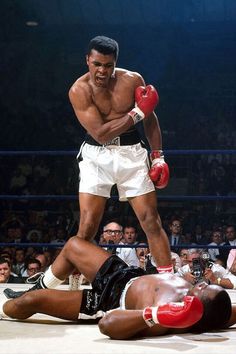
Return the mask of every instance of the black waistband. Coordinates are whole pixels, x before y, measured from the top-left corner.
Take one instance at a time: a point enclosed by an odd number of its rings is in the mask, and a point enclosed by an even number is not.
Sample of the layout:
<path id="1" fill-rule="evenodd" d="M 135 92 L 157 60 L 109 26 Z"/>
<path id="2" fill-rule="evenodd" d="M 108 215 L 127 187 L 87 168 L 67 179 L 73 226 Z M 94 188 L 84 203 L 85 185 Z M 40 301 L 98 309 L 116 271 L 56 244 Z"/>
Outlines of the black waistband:
<path id="1" fill-rule="evenodd" d="M 137 131 L 136 130 L 132 130 L 122 134 L 120 136 L 113 139 L 105 144 L 99 144 L 91 135 L 87 134 L 86 133 L 85 142 L 91 145 L 100 146 L 110 146 L 112 145 L 117 146 L 132 145 L 140 143 L 141 141 L 140 137 Z"/>

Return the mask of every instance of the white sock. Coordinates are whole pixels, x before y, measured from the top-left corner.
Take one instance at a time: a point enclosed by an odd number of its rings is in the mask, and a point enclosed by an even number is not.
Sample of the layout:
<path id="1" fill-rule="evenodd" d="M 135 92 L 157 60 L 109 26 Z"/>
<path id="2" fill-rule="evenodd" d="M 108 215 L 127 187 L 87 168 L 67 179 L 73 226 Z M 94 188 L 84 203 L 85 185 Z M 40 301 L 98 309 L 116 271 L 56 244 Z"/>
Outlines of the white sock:
<path id="1" fill-rule="evenodd" d="M 51 265 L 45 273 L 42 279 L 43 284 L 47 287 L 45 288 L 53 289 L 57 287 L 59 285 L 65 281 L 60 279 L 59 279 L 56 277 L 54 275 L 51 269 Z"/>
<path id="2" fill-rule="evenodd" d="M 2 300 L 0 303 L 0 319 L 2 319 L 11 318 L 9 316 L 5 314 L 3 310 L 3 306 L 6 302 L 7 301 L 9 300 Z"/>
<path id="3" fill-rule="evenodd" d="M 165 266 L 157 266 L 157 270 L 159 274 L 167 273 L 171 273 L 174 274 L 174 269 L 172 264 Z"/>

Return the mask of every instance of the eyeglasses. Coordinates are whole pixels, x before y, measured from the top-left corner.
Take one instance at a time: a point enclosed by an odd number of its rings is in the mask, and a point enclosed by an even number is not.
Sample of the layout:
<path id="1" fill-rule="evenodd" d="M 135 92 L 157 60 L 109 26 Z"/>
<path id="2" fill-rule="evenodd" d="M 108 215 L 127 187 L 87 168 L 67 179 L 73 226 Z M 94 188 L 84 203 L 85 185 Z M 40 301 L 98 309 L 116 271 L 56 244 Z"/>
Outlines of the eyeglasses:
<path id="1" fill-rule="evenodd" d="M 173 227 L 181 227 L 181 225 L 179 224 L 172 224 Z"/>
<path id="2" fill-rule="evenodd" d="M 36 268 L 28 268 L 28 271 L 39 271 L 41 269 L 38 267 Z"/>
<path id="3" fill-rule="evenodd" d="M 104 230 L 104 233 L 108 233 L 106 234 L 111 235 L 113 234 L 116 235 L 116 236 L 121 234 L 123 232 L 120 230 Z"/>
<path id="4" fill-rule="evenodd" d="M 189 255 L 186 253 L 182 253 L 181 252 L 180 257 L 187 257 Z"/>

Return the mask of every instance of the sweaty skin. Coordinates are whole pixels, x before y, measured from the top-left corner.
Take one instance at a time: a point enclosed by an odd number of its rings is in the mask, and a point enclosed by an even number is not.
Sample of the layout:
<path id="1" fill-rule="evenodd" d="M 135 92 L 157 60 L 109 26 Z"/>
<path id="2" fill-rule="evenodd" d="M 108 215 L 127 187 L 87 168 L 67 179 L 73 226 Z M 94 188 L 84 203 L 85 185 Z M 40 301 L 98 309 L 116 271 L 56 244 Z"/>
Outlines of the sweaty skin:
<path id="1" fill-rule="evenodd" d="M 144 322 L 142 316 L 143 309 L 149 306 L 156 307 L 171 302 L 180 302 L 185 295 L 190 295 L 192 294 L 190 290 L 193 286 L 181 278 L 168 273 L 164 274 L 146 275 L 144 281 L 143 277 L 140 277 L 133 282 L 129 288 L 126 295 L 125 304 L 127 310 L 134 310 L 136 311 L 115 310 L 108 314 L 99 322 L 100 330 L 105 334 L 107 334 L 113 338 L 128 338 L 138 334 L 141 336 L 153 336 L 162 335 L 170 333 L 178 333 L 180 329 L 173 329 L 167 328 L 157 325 L 149 329 Z M 108 333 L 106 332 L 107 328 L 107 323 L 109 323 Z"/>
<path id="2" fill-rule="evenodd" d="M 87 63 L 90 71 L 78 79 L 70 89 L 69 96 L 77 117 L 80 123 L 95 140 L 102 144 L 106 143 L 124 132 L 134 124 L 132 118 L 127 114 L 134 106 L 134 95 L 135 89 L 139 86 L 145 86 L 145 83 L 140 74 L 123 69 L 115 68 L 115 64 L 113 55 L 104 55 L 94 50 L 91 55 L 87 58 Z M 161 137 L 160 128 L 155 113 L 152 113 L 147 120 L 144 120 L 144 124 L 148 133 L 147 136 L 152 150 L 161 148 Z"/>

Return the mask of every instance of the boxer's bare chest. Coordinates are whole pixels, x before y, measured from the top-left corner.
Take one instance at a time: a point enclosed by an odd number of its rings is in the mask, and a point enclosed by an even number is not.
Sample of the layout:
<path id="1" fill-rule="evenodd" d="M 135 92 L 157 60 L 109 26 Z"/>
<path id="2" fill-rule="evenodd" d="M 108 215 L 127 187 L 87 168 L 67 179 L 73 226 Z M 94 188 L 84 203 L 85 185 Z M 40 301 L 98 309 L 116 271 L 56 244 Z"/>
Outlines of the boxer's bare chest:
<path id="1" fill-rule="evenodd" d="M 187 295 L 189 290 L 189 286 L 185 280 L 179 277 L 172 277 L 172 275 L 166 274 L 160 275 L 148 275 L 143 277 L 139 277 L 129 288 L 127 293 L 126 302 L 127 309 L 142 308 L 148 306 L 158 306 L 161 304 L 165 303 L 182 301 L 183 296 Z"/>
<path id="2" fill-rule="evenodd" d="M 92 94 L 92 98 L 93 102 L 105 120 L 109 120 L 116 119 L 120 116 L 125 114 L 132 108 L 133 104 L 133 92 L 132 88 L 130 88 L 120 85 L 116 85 L 113 87 L 109 88 L 97 89 L 99 90 L 93 89 Z"/>

